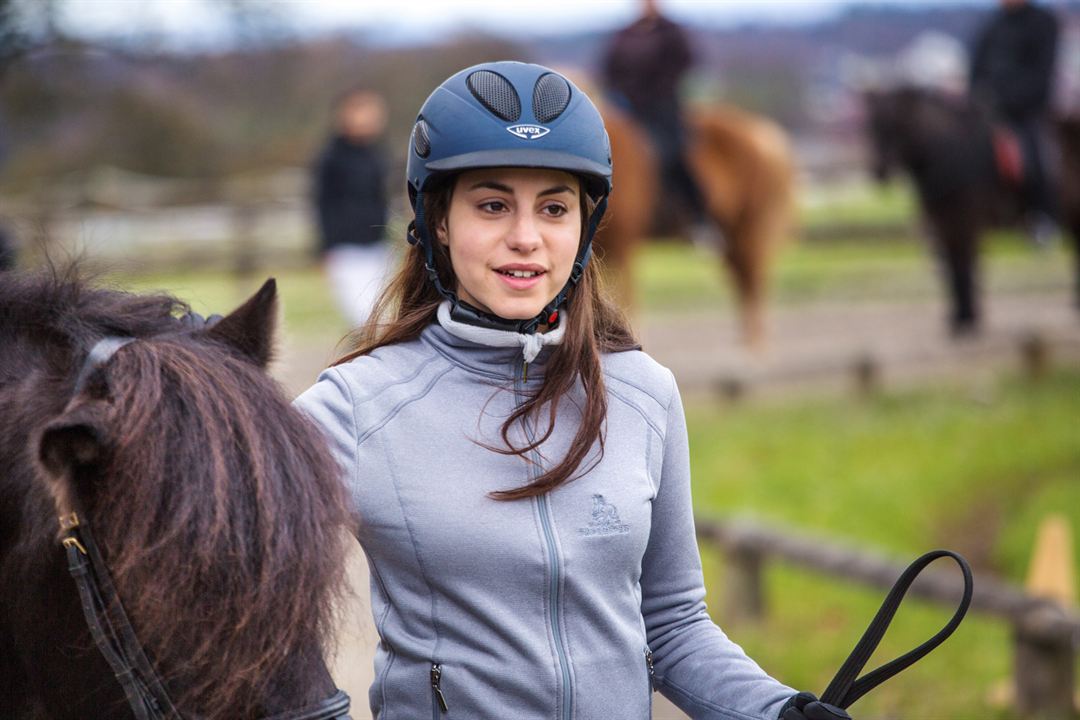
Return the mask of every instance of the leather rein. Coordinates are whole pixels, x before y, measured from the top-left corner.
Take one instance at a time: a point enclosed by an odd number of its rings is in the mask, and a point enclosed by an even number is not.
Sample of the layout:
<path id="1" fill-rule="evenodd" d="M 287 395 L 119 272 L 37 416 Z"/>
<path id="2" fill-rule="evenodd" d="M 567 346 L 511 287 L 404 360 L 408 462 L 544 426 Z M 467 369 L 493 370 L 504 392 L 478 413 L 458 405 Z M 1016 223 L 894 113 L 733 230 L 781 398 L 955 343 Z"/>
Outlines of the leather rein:
<path id="1" fill-rule="evenodd" d="M 66 556 L 69 573 L 76 584 L 84 617 L 95 644 L 123 689 L 136 720 L 182 720 L 183 717 L 170 698 L 163 683 L 144 652 L 113 584 L 99 549 L 93 538 L 85 513 L 77 507 L 60 516 L 61 540 Z M 312 705 L 267 717 L 262 720 L 349 720 L 350 698 L 343 690 L 337 689 L 333 695 Z M 79 393 L 92 373 L 106 364 L 119 349 L 135 340 L 131 338 L 106 337 L 93 346 L 77 378 L 74 395 Z"/>

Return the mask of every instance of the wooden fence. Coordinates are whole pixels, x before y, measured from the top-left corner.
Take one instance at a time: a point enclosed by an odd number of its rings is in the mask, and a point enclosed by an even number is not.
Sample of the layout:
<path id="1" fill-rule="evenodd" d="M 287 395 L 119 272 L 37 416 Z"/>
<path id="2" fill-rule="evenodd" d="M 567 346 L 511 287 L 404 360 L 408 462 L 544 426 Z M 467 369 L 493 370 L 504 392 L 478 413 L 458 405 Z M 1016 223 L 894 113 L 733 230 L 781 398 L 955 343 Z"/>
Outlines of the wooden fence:
<path id="1" fill-rule="evenodd" d="M 1028 717 L 1044 720 L 1076 719 L 1075 696 L 1076 655 L 1080 640 L 1080 616 L 1056 603 L 1030 595 L 1017 588 L 985 576 L 976 576 L 971 611 L 993 614 L 1009 623 L 1012 629 L 1015 700 L 1019 711 Z M 774 560 L 877 588 L 889 589 L 906 567 L 871 552 L 845 547 L 822 540 L 779 531 L 744 521 L 698 520 L 698 536 L 703 545 L 719 549 L 725 555 L 725 609 L 732 620 L 763 618 L 768 605 L 763 582 L 764 563 Z M 963 591 L 957 573 L 945 573 L 931 568 L 922 574 L 907 594 L 955 608 Z"/>

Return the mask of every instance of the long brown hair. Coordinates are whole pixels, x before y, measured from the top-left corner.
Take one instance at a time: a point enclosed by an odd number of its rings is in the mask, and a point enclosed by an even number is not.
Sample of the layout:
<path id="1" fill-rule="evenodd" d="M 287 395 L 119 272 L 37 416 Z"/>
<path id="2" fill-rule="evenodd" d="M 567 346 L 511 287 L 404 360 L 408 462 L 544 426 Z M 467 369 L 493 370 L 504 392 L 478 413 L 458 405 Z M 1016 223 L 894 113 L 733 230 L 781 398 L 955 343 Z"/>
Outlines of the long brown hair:
<path id="1" fill-rule="evenodd" d="M 541 385 L 509 416 L 500 429 L 506 448 L 490 448 L 497 452 L 525 457 L 552 436 L 560 402 L 580 378 L 585 397 L 580 424 L 565 458 L 526 485 L 513 490 L 491 492 L 491 497 L 500 500 L 514 500 L 540 495 L 574 478 L 595 442 L 601 451 L 594 464 L 603 456 L 607 400 L 600 359 L 601 353 L 618 352 L 640 348 L 623 313 L 609 300 L 602 287 L 598 259 L 594 255 L 562 313 L 566 328 L 562 343 L 554 348 Z M 351 349 L 333 364 L 341 364 L 385 346 L 415 339 L 432 322 L 443 299 L 427 276 L 421 246 L 410 246 L 399 268 L 373 309 L 371 320 L 350 336 Z M 447 217 L 456 175 L 447 175 L 423 195 L 426 229 L 430 238 Z M 530 444 L 515 447 L 509 436 L 516 423 L 539 419 L 547 414 L 547 428 Z M 434 246 L 435 268 L 444 287 L 455 288 L 457 283 L 446 247 L 436 242 Z M 584 183 L 579 183 L 582 202 L 582 239 L 592 207 L 584 191 Z"/>

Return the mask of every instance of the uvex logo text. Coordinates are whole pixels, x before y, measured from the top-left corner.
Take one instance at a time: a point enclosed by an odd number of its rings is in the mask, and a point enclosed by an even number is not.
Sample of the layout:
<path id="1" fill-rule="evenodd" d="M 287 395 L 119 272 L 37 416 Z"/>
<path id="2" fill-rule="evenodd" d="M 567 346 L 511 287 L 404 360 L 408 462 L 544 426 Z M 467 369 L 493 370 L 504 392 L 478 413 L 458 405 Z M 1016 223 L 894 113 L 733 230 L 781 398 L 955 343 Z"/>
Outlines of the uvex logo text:
<path id="1" fill-rule="evenodd" d="M 530 140 L 539 138 L 549 133 L 549 129 L 541 126 L 529 124 L 521 124 L 505 128 L 510 132 L 516 136 L 521 138 Z"/>

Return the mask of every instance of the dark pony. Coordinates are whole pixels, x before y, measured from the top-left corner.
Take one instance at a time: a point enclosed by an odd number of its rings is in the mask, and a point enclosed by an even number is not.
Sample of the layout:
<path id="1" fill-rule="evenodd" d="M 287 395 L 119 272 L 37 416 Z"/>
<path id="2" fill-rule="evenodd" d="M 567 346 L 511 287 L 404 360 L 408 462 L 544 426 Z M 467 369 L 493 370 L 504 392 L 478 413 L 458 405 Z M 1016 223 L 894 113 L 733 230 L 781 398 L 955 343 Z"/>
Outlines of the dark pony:
<path id="1" fill-rule="evenodd" d="M 999 176 L 994 157 L 993 129 L 988 116 L 966 98 L 955 98 L 921 88 L 903 87 L 894 90 L 868 92 L 865 96 L 874 174 L 885 181 L 896 168 L 911 175 L 934 247 L 942 264 L 951 305 L 949 324 L 952 332 L 958 336 L 978 330 L 981 314 L 978 299 L 978 244 L 981 233 L 989 227 L 1016 224 L 1020 218 L 1019 193 Z M 1076 299 L 1080 307 L 1080 129 L 1075 121 L 1058 121 L 1054 127 L 1062 154 L 1061 203 L 1063 227 L 1076 245 Z"/>
<path id="2" fill-rule="evenodd" d="M 239 309 L 210 329 L 188 327 L 174 317 L 188 308 L 172 297 L 135 295 L 89 287 L 75 277 L 0 275 L 0 716 L 17 719 L 130 718 L 132 711 L 91 639 L 58 540 L 57 515 L 77 501 L 88 518 L 133 628 L 182 715 L 191 718 L 257 718 L 301 708 L 331 696 L 334 688 L 323 658 L 344 581 L 343 528 L 352 523 L 337 468 L 316 428 L 289 405 L 282 390 L 266 374 L 277 304 L 272 280 Z M 76 382 L 91 347 L 104 336 L 136 337 L 77 388 Z"/>

